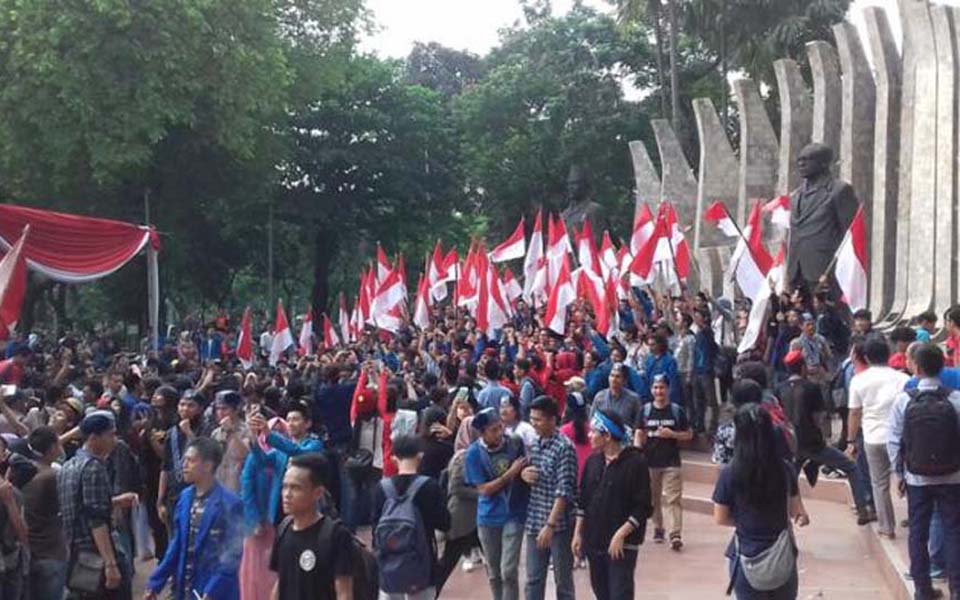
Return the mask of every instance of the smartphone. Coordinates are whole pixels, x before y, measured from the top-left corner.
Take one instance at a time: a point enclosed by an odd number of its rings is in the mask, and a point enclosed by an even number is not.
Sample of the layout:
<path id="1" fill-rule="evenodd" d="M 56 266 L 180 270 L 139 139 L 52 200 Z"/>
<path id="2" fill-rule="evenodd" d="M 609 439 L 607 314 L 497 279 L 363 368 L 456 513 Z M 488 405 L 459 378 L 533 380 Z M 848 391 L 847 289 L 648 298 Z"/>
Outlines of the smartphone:
<path id="1" fill-rule="evenodd" d="M 8 385 L 0 385 L 0 396 L 4 397 L 8 397 L 12 396 L 16 393 L 18 389 L 16 385 Z"/>

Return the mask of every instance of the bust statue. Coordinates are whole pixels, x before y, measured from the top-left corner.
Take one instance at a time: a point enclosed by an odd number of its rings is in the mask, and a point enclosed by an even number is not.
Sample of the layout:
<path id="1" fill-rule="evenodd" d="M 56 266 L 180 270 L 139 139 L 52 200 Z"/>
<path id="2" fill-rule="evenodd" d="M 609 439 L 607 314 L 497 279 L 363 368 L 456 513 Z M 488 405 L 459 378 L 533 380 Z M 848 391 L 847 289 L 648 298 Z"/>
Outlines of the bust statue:
<path id="1" fill-rule="evenodd" d="M 595 233 L 601 232 L 609 226 L 602 214 L 603 207 L 591 199 L 592 193 L 592 187 L 589 174 L 578 165 L 572 165 L 568 173 L 567 184 L 567 193 L 568 207 L 560 214 L 571 235 L 575 229 L 581 231 L 586 220 L 590 220 Z"/>
<path id="2" fill-rule="evenodd" d="M 849 183 L 836 179 L 831 172 L 834 156 L 833 150 L 823 144 L 813 143 L 803 148 L 798 159 L 798 166 L 803 182 L 791 195 L 790 204 L 791 210 L 787 270 L 788 284 L 794 288 L 803 287 L 810 291 L 814 290 L 836 252 L 857 209 L 857 202 L 853 188 Z"/>

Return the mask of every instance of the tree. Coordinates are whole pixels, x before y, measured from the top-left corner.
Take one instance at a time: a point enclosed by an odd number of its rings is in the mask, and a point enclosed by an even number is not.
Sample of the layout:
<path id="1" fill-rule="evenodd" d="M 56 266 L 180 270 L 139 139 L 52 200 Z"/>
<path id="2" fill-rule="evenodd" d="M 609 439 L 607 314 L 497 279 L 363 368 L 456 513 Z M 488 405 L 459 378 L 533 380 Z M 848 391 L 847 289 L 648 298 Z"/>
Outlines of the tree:
<path id="1" fill-rule="evenodd" d="M 407 82 L 433 90 L 451 99 L 462 93 L 465 89 L 477 84 L 486 73 L 482 60 L 474 54 L 445 47 L 435 42 L 426 43 L 416 42 L 405 63 L 405 78 Z"/>

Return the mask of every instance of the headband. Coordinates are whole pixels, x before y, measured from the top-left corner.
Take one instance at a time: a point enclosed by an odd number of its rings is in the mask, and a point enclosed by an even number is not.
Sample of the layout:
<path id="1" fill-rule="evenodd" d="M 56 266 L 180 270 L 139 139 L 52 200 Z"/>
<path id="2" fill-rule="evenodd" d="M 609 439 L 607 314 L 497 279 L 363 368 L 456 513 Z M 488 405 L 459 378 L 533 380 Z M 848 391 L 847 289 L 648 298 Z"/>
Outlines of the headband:
<path id="1" fill-rule="evenodd" d="M 609 435 L 616 440 L 620 441 L 624 440 L 626 436 L 623 429 L 606 416 L 599 411 L 595 411 L 591 423 L 591 427 L 596 431 L 600 433 L 604 433 Z"/>

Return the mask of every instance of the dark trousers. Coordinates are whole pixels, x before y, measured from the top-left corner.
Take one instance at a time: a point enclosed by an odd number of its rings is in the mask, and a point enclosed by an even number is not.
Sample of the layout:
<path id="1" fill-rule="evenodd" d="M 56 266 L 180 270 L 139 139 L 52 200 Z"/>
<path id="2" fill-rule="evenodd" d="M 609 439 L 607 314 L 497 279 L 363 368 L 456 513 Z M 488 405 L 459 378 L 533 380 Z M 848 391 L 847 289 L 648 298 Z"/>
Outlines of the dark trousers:
<path id="1" fill-rule="evenodd" d="M 795 600 L 798 595 L 798 574 L 796 566 L 790 579 L 782 586 L 774 590 L 766 591 L 760 591 L 753 588 L 747 580 L 742 570 L 735 561 L 730 561 L 731 576 L 733 579 L 733 591 L 737 600 Z"/>
<path id="2" fill-rule="evenodd" d="M 591 551 L 588 555 L 590 578 L 592 590 L 597 600 L 632 600 L 634 596 L 634 576 L 638 554 L 638 550 L 625 550 L 622 560 L 612 560 L 606 551 Z"/>
<path id="3" fill-rule="evenodd" d="M 694 402 L 693 427 L 697 432 L 705 431 L 712 434 L 716 431 L 719 418 L 714 375 L 710 374 L 694 374 L 692 384 Z M 709 420 L 706 414 L 710 411 Z"/>
<path id="4" fill-rule="evenodd" d="M 471 549 L 479 547 L 480 543 L 477 532 L 475 529 L 471 534 L 455 539 L 449 539 L 445 542 L 442 555 L 440 559 L 440 564 L 438 580 L 436 584 L 436 592 L 439 598 L 442 589 L 456 567 L 460 559 L 468 553 Z"/>
<path id="5" fill-rule="evenodd" d="M 913 486 L 907 484 L 908 513 L 910 525 L 909 540 L 910 572 L 916 587 L 916 598 L 921 599 L 932 597 L 932 588 L 930 576 L 930 557 L 928 546 L 931 519 L 935 508 L 939 513 L 942 522 L 943 546 L 951 592 L 955 597 L 960 596 L 960 484 Z"/>

